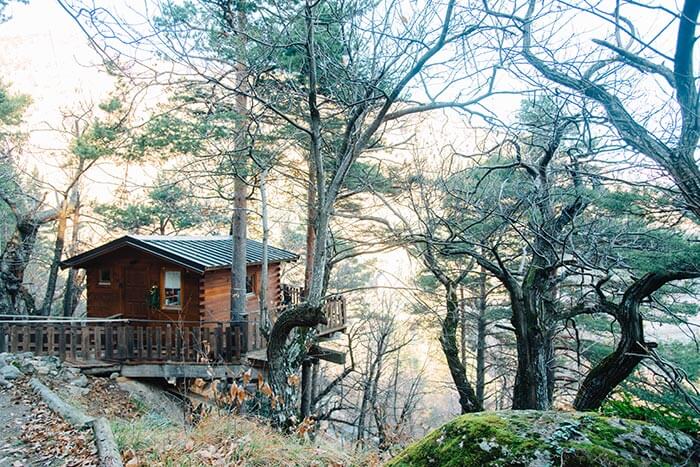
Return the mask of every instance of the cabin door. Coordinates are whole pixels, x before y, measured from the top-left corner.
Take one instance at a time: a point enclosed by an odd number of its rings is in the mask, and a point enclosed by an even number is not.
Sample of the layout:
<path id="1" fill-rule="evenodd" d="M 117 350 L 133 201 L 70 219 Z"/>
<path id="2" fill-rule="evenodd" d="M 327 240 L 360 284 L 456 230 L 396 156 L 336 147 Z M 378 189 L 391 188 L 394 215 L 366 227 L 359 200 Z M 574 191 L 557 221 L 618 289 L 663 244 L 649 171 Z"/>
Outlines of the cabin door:
<path id="1" fill-rule="evenodd" d="M 148 279 L 148 271 L 142 264 L 126 265 L 123 270 L 124 284 L 123 294 L 124 312 L 125 318 L 132 318 L 149 319 L 148 309 L 149 311 L 148 299 L 150 287 Z"/>

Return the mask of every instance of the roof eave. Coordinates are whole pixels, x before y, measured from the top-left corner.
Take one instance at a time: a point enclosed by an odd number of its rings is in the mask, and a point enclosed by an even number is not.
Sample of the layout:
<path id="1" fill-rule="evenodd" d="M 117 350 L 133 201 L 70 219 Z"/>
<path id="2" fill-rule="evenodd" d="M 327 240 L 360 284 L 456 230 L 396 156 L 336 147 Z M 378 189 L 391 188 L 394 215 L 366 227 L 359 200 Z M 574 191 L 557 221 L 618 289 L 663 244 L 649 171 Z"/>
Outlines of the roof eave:
<path id="1" fill-rule="evenodd" d="M 297 255 L 293 258 L 283 259 L 280 260 L 268 261 L 268 264 L 274 264 L 286 262 L 297 262 L 301 256 Z M 210 266 L 205 267 L 203 271 L 212 271 L 226 269 L 230 269 L 232 265 L 228 265 Z M 263 261 L 258 261 L 254 262 L 247 262 L 245 266 L 252 266 L 261 265 Z"/>
<path id="2" fill-rule="evenodd" d="M 204 265 L 190 261 L 184 260 L 174 255 L 167 254 L 133 237 L 125 236 L 89 251 L 63 261 L 60 264 L 61 268 L 74 267 L 79 267 L 83 264 L 94 259 L 123 247 L 130 246 L 150 254 L 198 273 L 203 274 L 206 269 Z"/>

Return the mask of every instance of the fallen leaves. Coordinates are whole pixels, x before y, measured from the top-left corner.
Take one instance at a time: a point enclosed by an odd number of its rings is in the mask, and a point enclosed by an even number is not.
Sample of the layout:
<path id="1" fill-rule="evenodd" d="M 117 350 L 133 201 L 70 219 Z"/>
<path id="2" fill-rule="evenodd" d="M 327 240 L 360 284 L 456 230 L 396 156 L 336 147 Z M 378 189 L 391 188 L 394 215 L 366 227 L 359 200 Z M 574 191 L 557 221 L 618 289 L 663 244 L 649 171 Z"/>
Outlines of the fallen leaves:
<path id="1" fill-rule="evenodd" d="M 99 465 L 96 449 L 91 430 L 80 431 L 72 427 L 59 416 L 51 411 L 31 390 L 25 380 L 18 380 L 10 392 L 12 404 L 28 406 L 32 417 L 27 417 L 25 422 L 21 427 L 19 438 L 21 442 L 16 448 L 21 451 L 22 461 L 14 461 L 20 465 L 56 465 L 57 461 L 62 465 L 71 467 L 76 466 L 95 466 Z"/>

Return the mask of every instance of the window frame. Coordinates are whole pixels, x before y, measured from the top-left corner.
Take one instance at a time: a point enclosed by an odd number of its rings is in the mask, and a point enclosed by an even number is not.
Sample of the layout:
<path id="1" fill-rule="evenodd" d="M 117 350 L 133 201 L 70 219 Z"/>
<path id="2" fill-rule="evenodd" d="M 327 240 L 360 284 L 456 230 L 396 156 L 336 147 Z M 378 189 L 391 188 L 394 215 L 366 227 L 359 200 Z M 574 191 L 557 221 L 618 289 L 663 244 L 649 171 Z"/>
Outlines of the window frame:
<path id="1" fill-rule="evenodd" d="M 258 286 L 258 282 L 257 278 L 258 274 L 257 272 L 249 272 L 251 273 L 246 273 L 246 296 L 249 297 L 258 296 L 259 294 Z M 247 287 L 248 276 L 249 278 L 250 276 L 252 283 L 251 292 L 248 292 Z"/>
<path id="2" fill-rule="evenodd" d="M 166 268 L 161 269 L 160 294 L 160 308 L 163 310 L 179 311 L 183 309 L 184 283 L 184 275 L 182 270 L 177 268 Z M 179 274 L 180 282 L 179 305 L 167 305 L 165 298 L 165 292 L 166 288 L 165 285 L 166 272 L 176 272 Z"/>
<path id="3" fill-rule="evenodd" d="M 98 286 L 111 286 L 112 284 L 112 270 L 111 268 L 107 268 L 101 267 L 102 268 L 98 268 L 98 273 L 97 282 Z M 102 272 L 106 272 L 108 273 L 109 279 L 105 281 L 102 277 Z"/>

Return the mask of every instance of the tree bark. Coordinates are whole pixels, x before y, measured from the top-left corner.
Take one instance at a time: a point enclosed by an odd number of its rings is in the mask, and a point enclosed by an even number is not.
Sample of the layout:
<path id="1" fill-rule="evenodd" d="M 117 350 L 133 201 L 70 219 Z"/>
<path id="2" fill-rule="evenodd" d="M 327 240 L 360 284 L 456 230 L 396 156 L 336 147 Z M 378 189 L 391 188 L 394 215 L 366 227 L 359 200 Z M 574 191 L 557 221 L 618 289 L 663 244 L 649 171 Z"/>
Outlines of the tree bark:
<path id="1" fill-rule="evenodd" d="M 302 419 L 309 417 L 311 413 L 312 393 L 312 363 L 309 359 L 305 359 L 302 363 L 301 384 L 301 405 L 300 410 Z"/>
<path id="2" fill-rule="evenodd" d="M 235 169 L 234 178 L 234 204 L 232 220 L 232 254 L 231 277 L 231 321 L 241 321 L 246 311 L 246 288 L 247 270 L 246 253 L 247 231 L 247 185 L 246 181 L 247 171 L 247 164 L 245 147 L 245 130 L 244 119 L 248 114 L 248 98 L 242 93 L 238 93 L 235 98 L 234 107 L 238 117 L 236 121 L 235 148 L 236 154 L 234 158 Z M 248 70 L 241 57 L 235 64 L 235 75 L 237 84 L 240 89 L 245 89 Z M 236 17 L 228 19 L 233 24 L 238 25 L 233 30 L 246 31 L 247 22 L 244 6 L 239 4 L 236 7 Z M 244 55 L 246 44 L 245 33 L 237 34 L 239 45 L 239 52 Z"/>
<path id="3" fill-rule="evenodd" d="M 81 288 L 80 284 L 82 277 L 75 268 L 69 268 L 65 286 L 63 301 L 63 310 L 62 315 L 65 317 L 72 317 L 78 304 L 79 292 Z M 80 218 L 80 193 L 76 189 L 74 201 L 74 209 L 72 217 L 72 223 L 71 242 L 69 254 L 76 254 L 78 250 L 79 244 Z"/>
<path id="4" fill-rule="evenodd" d="M 69 200 L 67 196 L 63 201 L 58 216 L 56 230 L 56 238 L 54 244 L 54 249 L 48 276 L 45 294 L 41 309 L 41 315 L 46 316 L 50 316 L 54 299 L 58 275 L 59 267 L 65 244 L 65 236 L 69 214 Z"/>
<path id="5" fill-rule="evenodd" d="M 621 337 L 615 350 L 598 364 L 587 374 L 578 391 L 574 403 L 574 409 L 584 411 L 598 409 L 605 400 L 620 383 L 633 373 L 640 361 L 644 359 L 650 350 L 656 347 L 655 343 L 646 342 L 644 338 L 643 318 L 640 312 L 641 302 L 665 284 L 674 280 L 687 279 L 700 276 L 700 272 L 682 272 L 680 273 L 648 273 L 640 279 L 634 282 L 625 292 L 619 305 L 608 303 L 604 304 L 610 314 L 614 315 L 620 327 Z"/>
<path id="6" fill-rule="evenodd" d="M 317 213 L 316 186 L 316 171 L 314 162 L 309 157 L 309 181 L 307 191 L 307 214 L 306 237 L 306 253 L 304 290 L 308 291 L 311 285 L 314 257 L 314 253 L 316 241 L 316 217 Z"/>
<path id="7" fill-rule="evenodd" d="M 269 313 L 268 293 L 269 281 L 269 265 L 268 250 L 269 234 L 268 215 L 267 184 L 267 177 L 268 169 L 264 168 L 260 174 L 261 219 L 262 221 L 262 256 L 260 290 L 259 296 L 260 304 L 260 309 L 261 327 L 264 333 L 269 333 L 270 322 Z"/>
<path id="8" fill-rule="evenodd" d="M 477 306 L 477 310 L 478 314 L 476 328 L 476 381 L 475 385 L 477 402 L 480 407 L 484 408 L 485 390 L 485 374 L 486 332 L 487 332 L 486 325 L 487 298 L 486 295 L 486 273 L 482 266 L 479 276 L 479 294 Z"/>
<path id="9" fill-rule="evenodd" d="M 270 380 L 271 386 L 275 394 L 279 396 L 284 394 L 287 386 L 287 381 L 289 366 L 285 356 L 285 349 L 288 337 L 294 328 L 301 326 L 312 327 L 321 324 L 327 324 L 327 320 L 325 315 L 321 306 L 313 306 L 308 303 L 302 303 L 282 313 L 277 319 L 270 333 L 267 351 L 268 361 L 271 368 L 275 368 L 278 371 L 270 371 Z"/>
<path id="10" fill-rule="evenodd" d="M 232 255 L 231 278 L 231 321 L 241 321 L 246 311 L 246 258 L 247 222 L 247 185 L 241 176 L 236 175 L 234 183 L 234 209 L 232 219 Z"/>
<path id="11" fill-rule="evenodd" d="M 23 284 L 25 271 L 28 265 L 35 246 L 39 228 L 46 223 L 55 221 L 58 216 L 58 210 L 53 209 L 41 212 L 22 213 L 16 203 L 10 200 L 8 204 L 14 213 L 16 222 L 14 233 L 5 246 L 0 256 L 0 313 L 7 314 L 17 314 L 23 311 L 29 314 L 35 314 L 36 309 L 33 297 Z M 25 309 L 21 309 L 23 304 Z"/>
<path id="12" fill-rule="evenodd" d="M 542 311 L 542 296 L 540 287 L 531 288 L 526 286 L 516 293 L 510 292 L 512 313 L 511 322 L 515 330 L 517 358 L 517 368 L 513 390 L 513 409 L 518 410 L 530 409 L 539 410 L 550 410 L 553 394 L 553 373 L 551 367 L 553 362 L 554 352 L 551 330 L 547 323 L 547 318 Z M 530 272 L 524 281 L 537 280 L 531 277 Z"/>
<path id="13" fill-rule="evenodd" d="M 447 361 L 448 367 L 459 396 L 459 401 L 462 413 L 468 413 L 481 411 L 482 407 L 479 403 L 467 376 L 465 367 L 460 358 L 459 350 L 457 344 L 456 335 L 459 322 L 459 303 L 454 283 L 449 283 L 445 285 L 446 293 L 446 315 L 442 323 L 442 332 L 440 338 L 442 349 Z"/>

